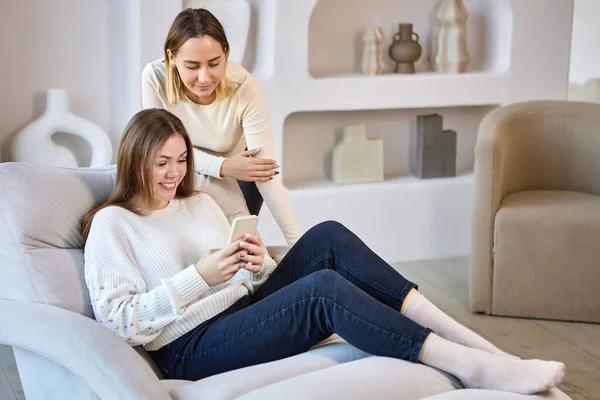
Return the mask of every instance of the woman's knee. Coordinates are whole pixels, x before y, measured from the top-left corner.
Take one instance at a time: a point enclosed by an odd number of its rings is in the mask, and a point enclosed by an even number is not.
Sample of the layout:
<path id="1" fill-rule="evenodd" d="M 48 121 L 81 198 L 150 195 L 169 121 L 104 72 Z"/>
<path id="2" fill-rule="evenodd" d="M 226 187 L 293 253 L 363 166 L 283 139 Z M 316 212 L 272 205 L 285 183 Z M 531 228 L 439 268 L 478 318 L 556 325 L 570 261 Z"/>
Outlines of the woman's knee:
<path id="1" fill-rule="evenodd" d="M 342 233 L 348 232 L 348 229 L 342 224 L 336 221 L 330 220 L 320 223 L 312 227 L 307 233 L 313 235 L 323 236 L 323 235 L 327 238 L 334 238 L 338 235 Z"/>
<path id="2" fill-rule="evenodd" d="M 340 285 L 344 285 L 347 283 L 344 277 L 343 277 L 337 272 L 333 270 L 327 269 L 316 271 L 310 274 L 306 278 L 308 284 L 312 287 L 317 288 L 321 288 L 326 291 L 330 291 Z"/>

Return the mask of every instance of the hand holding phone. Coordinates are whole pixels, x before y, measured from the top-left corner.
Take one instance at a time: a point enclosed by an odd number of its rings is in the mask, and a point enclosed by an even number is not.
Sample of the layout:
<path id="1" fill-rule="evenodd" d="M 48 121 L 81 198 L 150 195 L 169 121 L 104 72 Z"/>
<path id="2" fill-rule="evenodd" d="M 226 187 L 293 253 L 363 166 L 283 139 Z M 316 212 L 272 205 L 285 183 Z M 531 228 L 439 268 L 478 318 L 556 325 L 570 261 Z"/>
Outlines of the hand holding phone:
<path id="1" fill-rule="evenodd" d="M 229 236 L 228 243 L 229 244 L 236 240 L 240 239 L 247 234 L 253 235 L 257 235 L 258 219 L 256 215 L 237 217 L 233 221 Z"/>
<path id="2" fill-rule="evenodd" d="M 264 245 L 259 235 L 246 234 L 240 242 L 240 246 L 246 253 L 241 252 L 239 256 L 242 261 L 241 269 L 242 268 L 253 273 L 260 272 L 264 263 L 265 253 Z"/>

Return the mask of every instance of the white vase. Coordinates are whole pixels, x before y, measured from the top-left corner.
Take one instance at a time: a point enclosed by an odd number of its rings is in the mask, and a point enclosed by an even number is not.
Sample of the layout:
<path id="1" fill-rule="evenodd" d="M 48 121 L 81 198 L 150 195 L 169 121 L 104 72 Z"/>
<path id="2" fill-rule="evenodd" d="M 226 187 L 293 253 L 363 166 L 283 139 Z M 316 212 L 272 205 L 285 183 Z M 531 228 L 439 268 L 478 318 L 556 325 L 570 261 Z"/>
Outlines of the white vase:
<path id="1" fill-rule="evenodd" d="M 79 137 L 86 141 L 91 147 L 91 156 L 90 167 L 95 167 L 109 165 L 112 159 L 112 147 L 109 136 L 98 126 L 89 121 L 71 113 L 68 106 L 68 92 L 63 89 L 50 89 L 47 93 L 47 100 L 45 112 L 36 120 L 29 124 L 15 136 L 12 146 L 12 160 L 17 161 L 65 167 L 83 167 L 77 163 L 75 155 L 68 149 L 55 143 L 52 139 L 53 135 L 59 132 L 68 133 Z"/>
<path id="2" fill-rule="evenodd" d="M 382 29 L 379 27 L 371 27 L 366 29 L 363 35 L 363 49 L 361 69 L 362 73 L 369 76 L 378 75 L 383 73 L 383 40 L 384 38 Z"/>
<path id="3" fill-rule="evenodd" d="M 183 4 L 184 8 L 204 8 L 211 12 L 219 21 L 222 25 L 225 31 L 230 47 L 230 52 L 229 59 L 241 65 L 243 60 L 249 34 L 250 21 L 251 17 L 250 6 L 246 0 L 184 0 Z"/>
<path id="4" fill-rule="evenodd" d="M 432 48 L 431 62 L 433 67 L 436 72 L 445 73 L 464 73 L 470 62 L 470 57 L 467 46 L 467 25 L 468 13 L 464 5 L 462 0 L 443 0 L 438 10 L 437 15 L 438 24 L 434 30 Z"/>

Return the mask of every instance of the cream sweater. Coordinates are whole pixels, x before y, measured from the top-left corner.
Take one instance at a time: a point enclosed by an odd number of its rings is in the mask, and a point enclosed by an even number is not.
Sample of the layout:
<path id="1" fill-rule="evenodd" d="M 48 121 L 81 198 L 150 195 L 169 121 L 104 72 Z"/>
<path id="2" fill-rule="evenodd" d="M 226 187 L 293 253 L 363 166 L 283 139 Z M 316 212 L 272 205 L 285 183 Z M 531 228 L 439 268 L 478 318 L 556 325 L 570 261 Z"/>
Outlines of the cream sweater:
<path id="1" fill-rule="evenodd" d="M 216 100 L 210 105 L 201 105 L 186 100 L 174 106 L 168 103 L 165 88 L 166 75 L 164 62 L 162 58 L 146 65 L 142 73 L 142 103 L 144 108 L 163 108 L 171 112 L 181 119 L 194 146 L 195 170 L 201 174 L 220 179 L 220 169 L 224 160 L 242 152 L 245 148 L 252 149 L 264 146 L 257 157 L 266 158 L 275 158 L 268 108 L 259 84 L 244 68 L 229 60 L 226 74 L 232 85 L 232 95 L 222 100 Z M 257 186 L 271 213 L 278 224 L 288 244 L 293 245 L 302 234 L 293 214 L 281 180 L 281 174 L 270 181 L 262 183 L 257 182 Z M 232 193 L 232 195 L 241 195 L 241 193 Z"/>
<path id="2" fill-rule="evenodd" d="M 97 320 L 123 338 L 132 346 L 143 345 L 148 350 L 156 350 L 180 337 L 208 319 L 225 310 L 242 297 L 251 293 L 266 280 L 276 267 L 276 263 L 267 255 L 262 270 L 255 274 L 242 269 L 229 281 L 212 287 L 208 286 L 196 269 L 195 264 L 209 249 L 223 248 L 227 243 L 230 225 L 222 211 L 208 194 L 200 193 L 190 198 L 171 201 L 167 207 L 148 216 L 140 216 L 122 208 L 113 206 L 102 209 L 94 218 L 85 248 L 85 279 Z"/>

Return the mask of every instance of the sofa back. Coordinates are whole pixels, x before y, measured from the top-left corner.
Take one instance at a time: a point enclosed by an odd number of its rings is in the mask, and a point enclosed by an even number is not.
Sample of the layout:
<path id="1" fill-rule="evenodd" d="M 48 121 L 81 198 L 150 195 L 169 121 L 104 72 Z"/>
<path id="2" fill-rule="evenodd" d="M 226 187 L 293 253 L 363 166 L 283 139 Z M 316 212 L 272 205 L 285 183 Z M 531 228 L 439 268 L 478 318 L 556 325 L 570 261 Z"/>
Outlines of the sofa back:
<path id="1" fill-rule="evenodd" d="M 34 165 L 23 163 L 2 163 L 0 170 L 0 298 L 12 300 L 38 302 L 63 308 L 92 317 L 93 313 L 90 305 L 89 294 L 84 281 L 82 240 L 80 233 L 81 219 L 93 206 L 106 199 L 113 189 L 116 172 L 115 168 L 91 169 L 80 168 L 74 169 Z"/>

